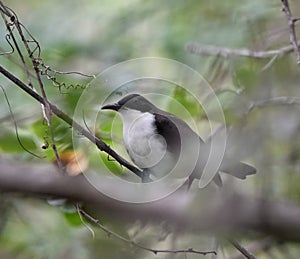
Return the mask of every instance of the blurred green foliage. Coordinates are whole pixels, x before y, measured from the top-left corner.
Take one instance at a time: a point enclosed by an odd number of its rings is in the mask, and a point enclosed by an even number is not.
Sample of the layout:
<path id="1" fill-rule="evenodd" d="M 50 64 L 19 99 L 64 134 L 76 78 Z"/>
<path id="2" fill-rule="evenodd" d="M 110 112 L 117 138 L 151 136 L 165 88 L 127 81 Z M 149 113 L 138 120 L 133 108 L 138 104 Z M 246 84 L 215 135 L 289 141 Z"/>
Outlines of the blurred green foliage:
<path id="1" fill-rule="evenodd" d="M 242 1 L 233 0 L 225 1 L 174 0 L 156 1 L 143 0 L 125 1 L 92 0 L 38 1 L 34 0 L 22 1 L 10 0 L 5 3 L 16 12 L 23 25 L 30 30 L 41 46 L 43 61 L 54 69 L 64 71 L 78 71 L 88 74 L 97 74 L 114 64 L 134 58 L 149 56 L 165 57 L 182 62 L 200 72 L 216 92 L 223 108 L 227 126 L 236 126 L 243 136 L 242 149 L 249 149 L 249 159 L 257 166 L 259 173 L 257 177 L 235 185 L 241 192 L 265 193 L 266 189 L 271 197 L 300 201 L 299 171 L 300 167 L 299 136 L 300 123 L 298 106 L 290 106 L 286 109 L 279 107 L 257 108 L 247 115 L 247 109 L 252 102 L 279 96 L 300 96 L 299 80 L 300 75 L 293 52 L 277 59 L 264 70 L 270 59 L 257 60 L 236 57 L 227 59 L 210 56 L 199 56 L 185 51 L 185 45 L 190 41 L 232 48 L 246 48 L 259 51 L 276 49 L 289 44 L 289 37 L 286 18 L 280 11 L 281 1 L 264 0 Z M 97 230 L 95 241 L 73 213 L 68 215 L 55 208 L 51 208 L 43 201 L 16 199 L 11 204 L 18 209 L 9 215 L 9 220 L 5 219 L 6 227 L 1 228 L 0 245 L 0 258 L 120 258 L 139 258 L 152 255 L 111 239 Z M 40 147 L 46 142 L 50 142 L 49 131 L 42 117 L 40 105 L 1 76 L 1 83 L 5 88 L 18 126 L 19 138 L 23 146 L 49 161 L 53 160 L 54 155 L 50 148 L 44 150 Z M 58 86 L 44 76 L 43 80 L 49 100 L 54 103 L 71 116 L 84 88 L 92 79 L 75 75 L 54 75 L 62 85 Z M 22 160 L 34 160 L 21 146 L 17 139 L 13 122 L 4 97 L 0 94 L 0 151 Z M 121 149 L 121 122 L 112 112 L 102 116 L 95 133 L 109 144 Z M 59 152 L 73 148 L 71 127 L 53 116 L 52 122 L 55 139 Z M 173 97 L 186 107 L 189 112 L 197 121 L 205 120 L 205 115 L 201 107 L 178 86 L 173 93 Z M 104 164 L 117 174 L 124 172 L 116 162 L 109 161 L 106 154 L 101 154 L 95 149 L 89 148 L 88 158 L 91 166 L 97 169 L 100 156 Z M 26 78 L 16 54 L 9 56 L 0 56 L 1 64 L 26 82 Z M 5 37 L 5 27 L 0 25 L 0 49 L 9 50 Z M 299 246 L 288 246 L 294 258 L 300 257 Z M 290 1 L 293 14 L 300 14 L 300 7 L 296 1 Z M 181 115 L 181 110 L 169 102 L 165 107 L 177 114 Z M 126 232 L 124 226 L 118 226 L 115 230 Z M 144 242 L 153 246 L 145 234 Z M 113 143 L 110 136 L 114 136 L 117 140 Z M 166 258 L 164 254 L 154 258 Z M 125 151 L 120 149 L 121 154 L 126 156 Z M 111 133 L 113 123 L 116 130 Z M 195 258 L 191 254 L 187 258 Z"/>

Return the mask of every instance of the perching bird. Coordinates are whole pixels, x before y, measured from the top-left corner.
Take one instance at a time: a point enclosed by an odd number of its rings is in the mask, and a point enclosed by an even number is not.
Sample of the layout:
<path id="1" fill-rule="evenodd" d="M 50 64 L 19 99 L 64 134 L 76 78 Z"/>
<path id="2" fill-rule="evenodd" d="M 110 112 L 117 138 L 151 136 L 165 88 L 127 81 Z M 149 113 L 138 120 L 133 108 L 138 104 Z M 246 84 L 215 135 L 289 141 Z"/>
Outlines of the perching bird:
<path id="1" fill-rule="evenodd" d="M 190 184 L 194 178 L 200 178 L 209 152 L 206 143 L 190 128 L 188 124 L 173 114 L 161 110 L 141 95 L 135 94 L 129 94 L 116 103 L 103 106 L 102 109 L 108 109 L 116 111 L 120 114 L 123 122 L 123 140 L 128 154 L 135 165 L 142 169 L 146 176 L 159 178 L 167 174 L 177 167 L 179 173 L 186 170 L 184 166 L 192 169 L 189 175 Z M 232 159 L 224 159 L 219 167 L 219 171 L 227 173 L 244 180 L 248 175 L 256 174 L 256 169 L 250 165 L 237 161 L 232 161 Z M 218 172 L 213 179 L 216 184 L 222 186 L 222 180 Z M 185 166 L 178 165 L 180 160 Z"/>

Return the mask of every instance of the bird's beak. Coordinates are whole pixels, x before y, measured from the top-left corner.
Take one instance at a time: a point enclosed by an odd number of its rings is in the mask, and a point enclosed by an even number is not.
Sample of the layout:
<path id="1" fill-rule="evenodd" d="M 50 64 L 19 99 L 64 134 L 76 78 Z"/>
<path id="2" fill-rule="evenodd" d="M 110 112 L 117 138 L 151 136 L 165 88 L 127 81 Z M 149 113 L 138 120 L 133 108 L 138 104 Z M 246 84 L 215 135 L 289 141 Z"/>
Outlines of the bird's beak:
<path id="1" fill-rule="evenodd" d="M 105 105 L 100 109 L 104 110 L 106 109 L 109 110 L 113 110 L 118 111 L 120 107 L 121 106 L 117 103 L 113 103 L 115 104 L 109 104 Z"/>

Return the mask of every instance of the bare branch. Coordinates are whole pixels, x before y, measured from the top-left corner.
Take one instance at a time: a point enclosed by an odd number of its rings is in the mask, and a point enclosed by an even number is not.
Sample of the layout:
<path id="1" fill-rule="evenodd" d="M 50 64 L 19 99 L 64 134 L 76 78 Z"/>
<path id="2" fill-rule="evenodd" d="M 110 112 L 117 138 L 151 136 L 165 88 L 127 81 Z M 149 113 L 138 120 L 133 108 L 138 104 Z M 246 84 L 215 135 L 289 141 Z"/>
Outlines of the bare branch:
<path id="1" fill-rule="evenodd" d="M 212 254 L 218 254 L 214 251 L 199 251 L 192 248 L 184 249 L 179 249 L 175 250 L 171 249 L 170 250 L 166 249 L 155 249 L 144 246 L 137 243 L 132 240 L 129 239 L 124 237 L 119 234 L 114 232 L 103 225 L 96 219 L 90 215 L 85 211 L 81 209 L 79 209 L 79 213 L 83 215 L 86 219 L 95 225 L 106 233 L 110 236 L 112 236 L 124 242 L 144 250 L 151 252 L 155 254 L 162 253 L 172 253 L 176 254 L 181 253 L 189 253 L 205 255 Z"/>
<path id="2" fill-rule="evenodd" d="M 81 222 L 84 226 L 92 235 L 93 239 L 95 238 L 95 234 L 93 230 L 85 221 L 83 217 L 84 214 L 82 212 L 83 210 L 81 208 L 79 203 L 77 201 L 74 205 L 76 209 L 77 213 L 78 214 L 81 221 Z"/>
<path id="3" fill-rule="evenodd" d="M 247 246 L 247 250 L 250 251 L 252 251 L 252 253 L 257 253 L 266 252 L 272 248 L 272 246 L 274 246 L 279 243 L 277 241 L 270 237 L 267 237 L 261 240 L 255 241 Z M 244 255 L 240 253 L 239 254 L 233 255 L 228 258 L 232 259 L 244 259 Z"/>
<path id="4" fill-rule="evenodd" d="M 240 244 L 235 240 L 230 238 L 230 239 L 227 240 L 238 250 L 247 258 L 250 259 L 257 259 L 257 257 L 256 257 L 246 248 Z"/>
<path id="5" fill-rule="evenodd" d="M 290 35 L 290 42 L 292 46 L 296 56 L 298 66 L 299 64 L 300 66 L 300 55 L 299 46 L 297 42 L 297 39 L 295 27 L 295 23 L 296 23 L 298 19 L 294 19 L 293 17 L 290 9 L 288 0 L 281 0 L 282 4 L 282 9 L 286 16 L 288 20 L 288 23 Z"/>
<path id="6" fill-rule="evenodd" d="M 140 177 L 142 178 L 142 171 L 135 167 L 120 156 L 113 150 L 104 142 L 95 136 L 93 136 L 90 132 L 86 130 L 61 110 L 38 94 L 16 77 L 0 65 L 0 73 L 1 73 L 15 84 L 15 85 L 19 87 L 32 97 L 39 102 L 43 104 L 47 102 L 51 110 L 51 112 L 64 121 L 88 139 L 97 146 L 100 150 L 105 152 L 115 159 L 118 162 Z"/>
<path id="7" fill-rule="evenodd" d="M 252 102 L 248 108 L 248 109 L 247 113 L 251 112 L 254 109 L 268 106 L 279 105 L 300 105 L 300 98 L 296 97 L 284 96 L 279 96 L 281 97 L 276 97 L 268 99 Z"/>
<path id="8" fill-rule="evenodd" d="M 216 46 L 212 45 L 208 45 L 197 43 L 188 43 L 186 46 L 186 50 L 189 52 L 200 55 L 207 55 L 220 56 L 226 58 L 239 56 L 240 57 L 245 57 L 259 59 L 267 59 L 277 57 L 289 53 L 293 51 L 293 46 L 285 46 L 281 48 L 276 50 L 262 51 L 254 51 L 247 49 L 236 49 Z M 297 44 L 300 45 L 300 43 Z"/>
<path id="9" fill-rule="evenodd" d="M 255 231 L 269 235 L 280 240 L 300 242 L 300 204 L 269 200 L 265 198 L 249 198 L 235 194 L 228 195 L 224 193 L 219 193 L 215 195 L 218 197 L 210 197 L 210 202 L 201 202 L 194 196 L 194 198 L 185 192 L 179 192 L 174 193 L 168 197 L 152 203 L 138 204 L 126 203 L 109 198 L 94 188 L 83 175 L 72 177 L 66 176 L 56 173 L 53 167 L 46 164 L 24 164 L 18 165 L 17 163 L 0 159 L 0 190 L 3 192 L 18 192 L 30 194 L 48 195 L 62 197 L 75 201 L 81 201 L 87 205 L 91 204 L 93 209 L 97 209 L 102 215 L 106 215 L 113 219 L 130 221 L 132 222 L 137 219 L 147 222 L 160 222 L 164 220 L 174 224 L 180 230 L 189 231 L 195 233 L 204 233 L 208 231 L 211 233 L 226 233 L 226 237 L 233 231 L 240 231 L 247 230 L 252 232 Z M 99 181 L 101 181 L 103 188 L 111 189 L 111 184 L 104 178 L 99 175 Z M 128 186 L 125 191 L 132 195 L 137 195 L 135 190 Z M 113 186 L 117 189 L 121 186 Z"/>

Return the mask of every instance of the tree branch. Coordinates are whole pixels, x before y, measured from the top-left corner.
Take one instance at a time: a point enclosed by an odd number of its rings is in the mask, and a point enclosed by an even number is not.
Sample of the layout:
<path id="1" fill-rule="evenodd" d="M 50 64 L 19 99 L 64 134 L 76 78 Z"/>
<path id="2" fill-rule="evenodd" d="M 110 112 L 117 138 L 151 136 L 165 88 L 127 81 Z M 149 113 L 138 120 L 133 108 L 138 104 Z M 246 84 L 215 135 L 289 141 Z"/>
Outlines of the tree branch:
<path id="1" fill-rule="evenodd" d="M 247 258 L 250 259 L 257 259 L 257 257 L 256 257 L 247 249 L 241 245 L 235 240 L 230 238 L 230 239 L 227 240 L 239 251 Z"/>
<path id="2" fill-rule="evenodd" d="M 207 45 L 198 43 L 191 42 L 186 44 L 185 48 L 188 52 L 200 55 L 206 55 L 219 56 L 224 58 L 235 57 L 245 57 L 259 59 L 271 59 L 271 61 L 265 66 L 264 70 L 272 64 L 275 60 L 278 57 L 291 52 L 294 51 L 296 55 L 297 63 L 300 66 L 300 52 L 299 48 L 300 44 L 297 40 L 295 25 L 299 20 L 299 18 L 293 18 L 289 5 L 288 0 L 281 0 L 282 4 L 282 9 L 288 19 L 288 23 L 290 35 L 290 41 L 291 45 L 285 46 L 281 48 L 275 50 L 261 51 L 255 51 L 247 49 L 236 49 L 211 45 Z"/>
<path id="3" fill-rule="evenodd" d="M 64 121 L 72 127 L 77 131 L 88 139 L 97 146 L 100 150 L 105 152 L 115 159 L 118 162 L 130 170 L 138 176 L 142 178 L 142 171 L 135 167 L 120 156 L 113 150 L 104 142 L 86 130 L 69 116 L 47 100 L 31 89 L 30 87 L 23 83 L 23 82 L 0 65 L 0 73 L 1 73 L 15 84 L 40 103 L 44 104 L 47 102 L 51 110 L 51 112 Z"/>
<path id="4" fill-rule="evenodd" d="M 211 45 L 207 45 L 198 43 L 191 43 L 193 42 L 186 44 L 186 49 L 188 52 L 200 55 L 207 55 L 220 56 L 225 58 L 238 56 L 241 57 L 245 57 L 259 59 L 267 59 L 272 58 L 277 56 L 281 56 L 285 54 L 289 53 L 293 51 L 293 46 L 285 46 L 281 48 L 276 50 L 262 51 L 254 51 L 247 49 L 235 49 Z M 300 43 L 297 44 L 300 45 Z"/>
<path id="5" fill-rule="evenodd" d="M 259 253 L 266 252 L 272 248 L 274 246 L 278 244 L 278 242 L 272 238 L 271 237 L 267 237 L 261 240 L 257 240 L 247 246 L 247 250 L 250 251 L 252 251 L 252 253 Z M 233 255 L 232 255 L 228 258 L 233 259 L 244 259 L 244 255 L 240 253 L 237 254 Z"/>
<path id="6" fill-rule="evenodd" d="M 281 0 L 282 4 L 282 9 L 286 16 L 288 20 L 288 23 L 290 35 L 290 42 L 296 55 L 297 64 L 300 65 L 300 55 L 299 46 L 297 42 L 297 39 L 295 27 L 295 23 L 297 20 L 298 19 L 294 19 L 290 10 L 288 0 Z"/>
<path id="7" fill-rule="evenodd" d="M 0 190 L 3 192 L 17 192 L 21 193 L 56 196 L 65 198 L 76 201 L 83 201 L 86 205 L 91 204 L 92 208 L 100 211 L 102 215 L 106 215 L 113 219 L 132 221 L 138 219 L 143 221 L 158 222 L 165 220 L 174 224 L 179 229 L 187 231 L 201 233 L 208 232 L 212 233 L 227 234 L 236 231 L 257 231 L 274 237 L 280 240 L 300 242 L 300 205 L 281 201 L 277 202 L 263 198 L 248 198 L 235 194 L 229 195 L 224 193 L 215 197 L 210 197 L 210 202 L 201 202 L 196 198 L 192 198 L 187 193 L 177 192 L 164 199 L 155 202 L 142 204 L 134 204 L 118 201 L 110 198 L 101 193 L 94 188 L 83 175 L 72 177 L 65 176 L 55 172 L 54 167 L 47 164 L 24 164 L 20 165 L 1 159 L 0 176 Z M 99 177 L 99 179 L 102 183 L 103 188 L 111 189 L 110 182 L 106 182 L 105 178 Z M 125 191 L 130 195 L 137 195 L 130 185 Z M 115 189 L 120 188 L 120 186 L 114 186 Z"/>
<path id="8" fill-rule="evenodd" d="M 257 108 L 260 108 L 268 106 L 281 105 L 300 105 L 300 99 L 299 97 L 283 96 L 278 96 L 280 97 L 276 97 L 268 99 L 256 101 L 252 102 L 248 108 L 247 113 L 249 113 L 253 110 Z"/>

